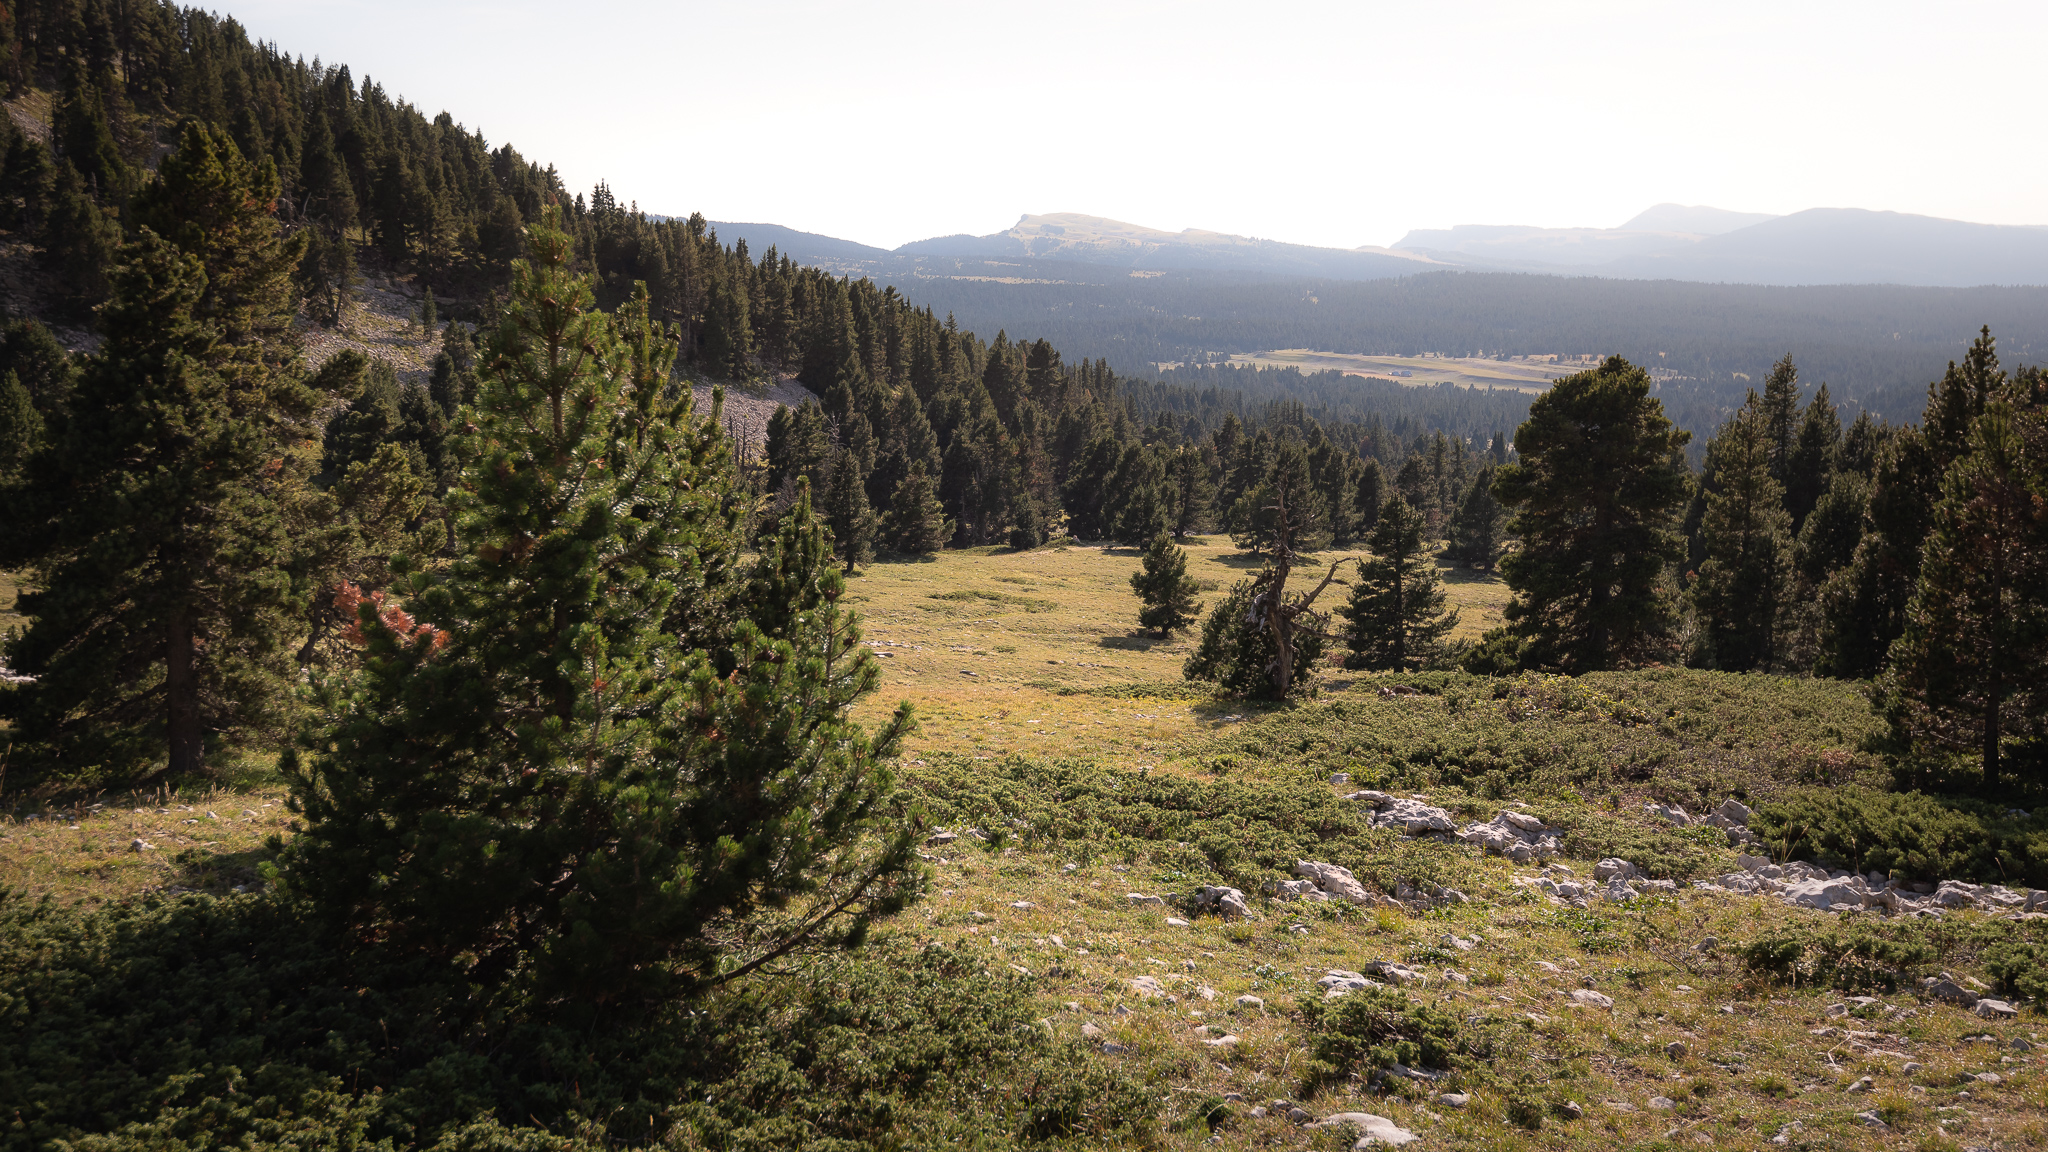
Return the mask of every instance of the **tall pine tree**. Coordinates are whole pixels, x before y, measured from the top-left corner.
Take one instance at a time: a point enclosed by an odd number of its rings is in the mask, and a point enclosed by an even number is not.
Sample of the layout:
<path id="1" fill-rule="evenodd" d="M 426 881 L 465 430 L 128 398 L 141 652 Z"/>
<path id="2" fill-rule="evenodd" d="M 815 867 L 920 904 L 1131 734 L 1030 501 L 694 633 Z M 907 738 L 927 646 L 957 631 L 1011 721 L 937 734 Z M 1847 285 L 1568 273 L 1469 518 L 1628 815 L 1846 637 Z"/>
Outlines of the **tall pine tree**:
<path id="1" fill-rule="evenodd" d="M 1373 556 L 1358 562 L 1358 575 L 1345 605 L 1338 611 L 1346 622 L 1344 636 L 1349 652 L 1344 661 L 1347 668 L 1387 671 L 1410 671 L 1434 656 L 1459 618 L 1456 609 L 1447 609 L 1447 596 L 1424 542 L 1425 524 L 1420 514 L 1398 495 L 1386 501 L 1366 542 Z"/>

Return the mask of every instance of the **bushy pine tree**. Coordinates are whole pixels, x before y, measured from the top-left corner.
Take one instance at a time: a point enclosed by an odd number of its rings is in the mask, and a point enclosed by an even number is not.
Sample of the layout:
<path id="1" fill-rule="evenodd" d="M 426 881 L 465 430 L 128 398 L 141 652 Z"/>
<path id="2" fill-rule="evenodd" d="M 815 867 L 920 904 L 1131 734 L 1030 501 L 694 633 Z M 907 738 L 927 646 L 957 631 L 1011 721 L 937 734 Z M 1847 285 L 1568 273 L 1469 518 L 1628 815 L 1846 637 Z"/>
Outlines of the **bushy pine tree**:
<path id="1" fill-rule="evenodd" d="M 697 420 L 689 397 L 666 399 L 674 344 L 651 322 L 643 295 L 617 321 L 594 309 L 590 282 L 568 272 L 573 243 L 550 215 L 531 232 L 532 260 L 516 265 L 514 298 L 488 349 L 458 498 L 460 555 L 445 571 L 410 570 L 394 598 L 362 605 L 357 623 L 371 650 L 361 674 L 322 689 L 333 720 L 289 769 L 305 827 L 285 859 L 284 880 L 358 937 L 459 964 L 475 986 L 526 996 L 536 1008 L 559 1002 L 630 1004 L 731 979 L 804 949 L 857 945 L 875 917 L 900 909 L 922 890 L 913 852 L 920 819 L 895 792 L 886 764 L 910 722 L 907 707 L 872 736 L 847 720 L 847 708 L 877 685 L 878 667 L 864 649 L 806 492 L 763 540 L 759 561 L 742 567 L 734 468 L 714 420 Z M 701 606 L 715 623 L 692 649 L 664 624 Z"/>
<path id="2" fill-rule="evenodd" d="M 1458 611 L 1447 608 L 1447 595 L 1423 540 L 1425 525 L 1420 514 L 1397 494 L 1384 504 L 1366 543 L 1373 556 L 1358 562 L 1358 575 L 1345 605 L 1338 612 L 1347 621 L 1344 636 L 1349 651 L 1344 667 L 1383 671 L 1408 671 L 1419 667 L 1439 651 L 1444 637 L 1457 625 Z"/>
<path id="3" fill-rule="evenodd" d="M 180 144 L 133 202 L 140 238 L 123 248 L 101 321 L 107 343 L 91 362 L 0 537 L 0 564 L 34 570 L 38 591 L 22 600 L 32 624 L 13 649 L 11 663 L 38 681 L 9 701 L 19 739 L 38 753 L 41 772 L 82 781 L 129 782 L 161 772 L 183 778 L 201 773 L 207 753 L 287 721 L 292 646 L 303 613 L 287 516 L 302 492 L 290 462 L 315 400 L 292 369 L 292 348 L 280 341 L 292 307 L 286 278 L 296 253 L 277 228 L 275 169 L 242 162 L 232 143 L 199 125 L 187 125 Z"/>
<path id="4" fill-rule="evenodd" d="M 916 555 L 938 551 L 952 535 L 954 526 L 947 520 L 937 494 L 936 480 L 928 474 L 922 462 L 914 462 L 892 495 L 887 510 L 880 519 L 879 536 L 883 546 L 893 551 Z"/>
<path id="5" fill-rule="evenodd" d="M 1715 458 L 1715 490 L 1707 498 L 1701 536 L 1705 558 L 1689 593 L 1700 623 L 1700 659 L 1709 666 L 1736 672 L 1769 667 L 1778 661 L 1783 652 L 1794 569 L 1790 517 L 1784 506 L 1784 490 L 1772 474 L 1772 452 L 1776 445 L 1770 411 L 1752 391 L 1744 407 L 1725 425 L 1708 449 Z"/>
<path id="6" fill-rule="evenodd" d="M 1140 570 L 1130 577 L 1131 587 L 1143 605 L 1139 613 L 1141 627 L 1153 630 L 1166 637 L 1198 618 L 1199 584 L 1186 573 L 1186 551 L 1174 545 L 1169 535 L 1162 531 L 1152 539 L 1143 557 Z"/>
<path id="7" fill-rule="evenodd" d="M 1946 472 L 1925 544 L 1916 590 L 1906 609 L 1904 630 L 1891 649 L 1885 687 L 1894 721 L 1916 743 L 1951 752 L 1977 752 L 1987 793 L 1999 787 L 2006 739 L 2037 740 L 2048 733 L 2048 577 L 2048 523 L 2039 510 L 2048 497 L 2048 387 L 2038 397 L 2017 395 L 2029 389 L 2015 388 L 1988 401 L 1971 423 L 1967 449 Z"/>
<path id="8" fill-rule="evenodd" d="M 1597 368 L 1563 378 L 1532 404 L 1529 419 L 1514 436 L 1518 462 L 1497 470 L 1493 491 L 1503 504 L 1517 512 L 1511 527 L 1521 544 L 1500 566 L 1514 597 L 1506 610 L 1509 630 L 1528 644 L 1523 657 L 1536 664 L 1575 672 L 1604 669 L 1655 657 L 1671 620 L 1670 600 L 1663 587 L 1666 566 L 1683 553 L 1674 522 L 1688 495 L 1681 450 L 1690 436 L 1672 425 L 1652 395 L 1649 374 L 1619 357 L 1611 357 Z"/>
<path id="9" fill-rule="evenodd" d="M 839 455 L 833 467 L 824 510 L 826 522 L 831 532 L 835 553 L 839 556 L 848 575 L 871 559 L 877 527 L 876 518 L 868 502 L 858 456 L 852 450 L 844 450 Z"/>
<path id="10" fill-rule="evenodd" d="M 0 486 L 19 478 L 29 458 L 42 443 L 44 423 L 27 390 L 22 384 L 16 372 L 10 369 L 0 376 Z"/>
<path id="11" fill-rule="evenodd" d="M 1447 525 L 1448 545 L 1445 552 L 1447 558 L 1479 568 L 1491 569 L 1500 555 L 1507 517 L 1504 509 L 1492 491 L 1495 466 L 1489 465 L 1482 467 Z"/>

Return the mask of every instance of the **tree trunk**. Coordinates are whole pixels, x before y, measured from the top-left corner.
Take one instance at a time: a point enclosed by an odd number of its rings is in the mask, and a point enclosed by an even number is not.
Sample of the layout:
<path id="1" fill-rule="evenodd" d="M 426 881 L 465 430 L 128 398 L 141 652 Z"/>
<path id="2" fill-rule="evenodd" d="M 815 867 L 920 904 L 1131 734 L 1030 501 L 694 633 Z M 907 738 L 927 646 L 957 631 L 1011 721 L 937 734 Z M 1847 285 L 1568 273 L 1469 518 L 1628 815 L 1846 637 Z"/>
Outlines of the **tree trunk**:
<path id="1" fill-rule="evenodd" d="M 168 772 L 174 779 L 196 775 L 203 766 L 203 738 L 195 667 L 195 644 L 189 608 L 182 607 L 174 612 L 167 625 L 165 693 L 168 743 Z"/>

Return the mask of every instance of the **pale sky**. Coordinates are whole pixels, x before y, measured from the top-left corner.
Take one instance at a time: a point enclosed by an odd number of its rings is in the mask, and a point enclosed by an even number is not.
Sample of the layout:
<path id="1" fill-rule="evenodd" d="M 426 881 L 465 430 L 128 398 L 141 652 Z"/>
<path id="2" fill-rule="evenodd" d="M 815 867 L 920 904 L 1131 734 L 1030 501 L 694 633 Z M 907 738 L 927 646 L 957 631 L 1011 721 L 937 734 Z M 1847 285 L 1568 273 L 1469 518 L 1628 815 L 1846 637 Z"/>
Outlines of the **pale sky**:
<path id="1" fill-rule="evenodd" d="M 1172 230 L 1192 227 L 1335 247 L 1392 243 L 1411 228 L 1481 223 L 1614 227 L 1657 201 L 1779 213 L 1821 206 L 1884 209 L 1993 223 L 2048 224 L 2048 126 L 2040 50 L 2048 41 L 2048 4 L 2035 0 L 1660 3 L 1548 2 L 1153 3 L 1130 0 L 869 3 L 375 0 L 222 0 L 218 9 L 290 53 L 347 65 L 432 115 L 441 112 L 560 170 L 573 191 L 607 179 L 618 197 L 653 212 L 780 224 L 885 247 L 940 234 L 999 232 L 1025 213 L 1081 212 Z"/>

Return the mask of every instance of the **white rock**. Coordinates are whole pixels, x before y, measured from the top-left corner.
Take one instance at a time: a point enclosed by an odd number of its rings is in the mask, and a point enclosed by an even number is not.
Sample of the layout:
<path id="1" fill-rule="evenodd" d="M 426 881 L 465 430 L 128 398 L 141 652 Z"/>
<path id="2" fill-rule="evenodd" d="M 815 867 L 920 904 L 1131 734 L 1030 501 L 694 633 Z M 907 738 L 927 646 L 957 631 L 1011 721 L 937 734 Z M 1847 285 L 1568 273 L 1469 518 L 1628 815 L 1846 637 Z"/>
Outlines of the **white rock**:
<path id="1" fill-rule="evenodd" d="M 1370 906 L 1378 902 L 1357 880 L 1350 870 L 1332 864 L 1304 861 L 1298 861 L 1294 869 L 1296 874 L 1309 880 L 1330 897 L 1361 906 Z"/>
<path id="2" fill-rule="evenodd" d="M 1311 901 L 1327 901 L 1331 899 L 1330 894 L 1321 890 L 1313 880 L 1304 879 L 1271 882 L 1267 887 L 1268 892 L 1276 899 L 1282 900 L 1301 899 Z"/>
<path id="3" fill-rule="evenodd" d="M 1262 1010 L 1265 1006 L 1263 999 L 1257 996 L 1248 994 L 1239 996 L 1234 1002 L 1235 1006 L 1241 1009 L 1257 1009 Z"/>
<path id="4" fill-rule="evenodd" d="M 1745 826 L 1749 823 L 1752 813 L 1751 808 L 1730 797 L 1722 803 L 1716 811 L 1716 814 L 1738 825 Z"/>
<path id="5" fill-rule="evenodd" d="M 1194 893 L 1195 904 L 1199 909 L 1215 911 L 1226 920 L 1239 920 L 1249 917 L 1251 913 L 1242 892 L 1234 888 L 1215 886 L 1203 886 Z"/>
<path id="6" fill-rule="evenodd" d="M 1612 1010 L 1614 1003 L 1613 998 L 1589 989 L 1574 989 L 1569 994 L 1569 998 L 1577 1005 Z"/>
<path id="7" fill-rule="evenodd" d="M 1155 977 L 1147 975 L 1132 978 L 1128 981 L 1133 991 L 1143 998 L 1164 997 L 1168 993 L 1162 983 Z"/>
<path id="8" fill-rule="evenodd" d="M 1374 1114 L 1355 1112 L 1333 1114 L 1308 1126 L 1314 1128 L 1330 1128 L 1348 1125 L 1362 1133 L 1360 1138 L 1353 1146 L 1355 1150 L 1382 1145 L 1399 1147 L 1420 1139 L 1416 1134 L 1397 1125 L 1391 1120 Z"/>
<path id="9" fill-rule="evenodd" d="M 1161 897 L 1132 892 L 1126 895 L 1128 902 L 1133 905 L 1142 905 L 1163 907 L 1165 902 Z"/>
<path id="10" fill-rule="evenodd" d="M 1632 863 L 1618 858 L 1606 858 L 1595 864 L 1594 875 L 1595 880 L 1603 883 L 1615 878 L 1627 879 L 1640 877 L 1643 875 L 1640 869 Z"/>
<path id="11" fill-rule="evenodd" d="M 2017 1017 L 2017 1009 L 2008 1002 L 1994 999 L 1980 999 L 1971 1009 L 1975 1015 L 1988 1019 L 2008 1019 Z"/>

